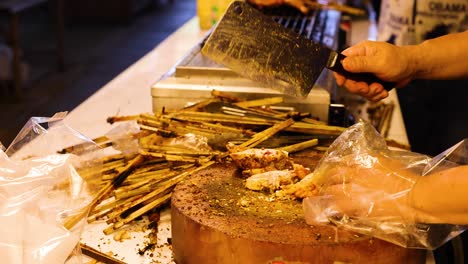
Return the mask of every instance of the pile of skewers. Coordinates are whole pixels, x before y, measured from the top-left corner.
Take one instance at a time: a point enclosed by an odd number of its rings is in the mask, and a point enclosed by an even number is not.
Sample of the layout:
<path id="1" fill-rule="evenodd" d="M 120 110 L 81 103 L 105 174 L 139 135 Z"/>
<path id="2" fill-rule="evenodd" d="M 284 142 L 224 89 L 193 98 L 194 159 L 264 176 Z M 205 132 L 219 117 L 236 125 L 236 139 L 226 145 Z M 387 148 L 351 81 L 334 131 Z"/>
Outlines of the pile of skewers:
<path id="1" fill-rule="evenodd" d="M 173 111 L 164 109 L 159 113 L 109 117 L 107 121 L 111 123 L 130 121 L 136 122 L 139 131 L 127 134 L 122 140 L 136 143 L 136 147 L 132 152 L 131 147 L 120 149 L 121 151 L 104 156 L 97 162 L 100 166 L 79 170 L 80 175 L 88 182 L 98 186 L 100 190 L 90 206 L 88 222 L 104 219 L 109 225 L 104 231 L 105 234 L 110 234 L 141 216 L 158 209 L 169 201 L 174 186 L 188 176 L 206 168 L 216 162 L 229 162 L 229 153 L 255 147 L 276 148 L 284 150 L 290 153 L 312 148 L 323 150 L 339 135 L 344 131 L 343 127 L 331 126 L 310 117 L 310 113 L 278 110 L 272 107 L 282 102 L 282 97 L 276 97 L 250 101 L 246 101 L 228 94 L 214 91 L 211 98 L 186 108 Z M 103 148 L 117 148 L 119 141 L 103 135 L 93 141 Z M 87 150 L 81 146 L 72 146 L 61 151 L 61 153 L 71 153 Z"/>

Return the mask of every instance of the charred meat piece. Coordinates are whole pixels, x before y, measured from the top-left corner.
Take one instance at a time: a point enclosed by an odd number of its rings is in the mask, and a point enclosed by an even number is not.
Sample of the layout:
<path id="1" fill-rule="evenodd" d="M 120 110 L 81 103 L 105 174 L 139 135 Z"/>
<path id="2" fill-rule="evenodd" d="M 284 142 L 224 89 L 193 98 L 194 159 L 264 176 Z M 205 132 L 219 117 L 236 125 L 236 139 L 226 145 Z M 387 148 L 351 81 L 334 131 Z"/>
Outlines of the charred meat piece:
<path id="1" fill-rule="evenodd" d="M 310 170 L 306 168 L 299 164 L 293 164 L 294 170 L 280 170 L 266 171 L 262 173 L 258 173 L 253 175 L 246 180 L 246 188 L 253 190 L 261 190 L 268 189 L 272 191 L 278 190 L 284 186 L 291 185 L 297 182 L 302 179 L 308 174 L 310 173 Z"/>
<path id="2" fill-rule="evenodd" d="M 277 191 L 276 194 L 277 196 L 282 197 L 293 196 L 297 198 L 302 199 L 306 197 L 313 196 L 317 195 L 318 191 L 317 185 L 315 183 L 313 179 L 313 174 L 309 174 L 301 180 L 299 182 L 292 184 L 284 186 L 281 190 Z"/>
<path id="3" fill-rule="evenodd" d="M 246 181 L 246 188 L 253 190 L 261 190 L 268 189 L 272 191 L 279 189 L 282 185 L 286 185 L 294 183 L 294 181 L 297 177 L 294 171 L 288 170 L 282 170 L 280 171 L 270 171 L 259 174 L 256 174 L 250 177 Z"/>
<path id="4" fill-rule="evenodd" d="M 229 154 L 236 165 L 243 170 L 243 176 L 248 177 L 246 181 L 246 188 L 259 191 L 266 189 L 272 191 L 277 191 L 278 196 L 292 196 L 298 198 L 302 198 L 316 194 L 317 188 L 313 181 L 309 180 L 310 170 L 299 164 L 295 164 L 288 156 L 287 152 L 275 149 L 249 149 Z"/>
<path id="5" fill-rule="evenodd" d="M 253 149 L 255 148 L 229 154 L 237 166 L 243 170 L 249 170 L 263 168 L 272 168 L 274 170 L 293 169 L 292 162 L 288 157 L 288 153 L 284 151 L 280 150 L 270 149 Z M 268 169 L 267 171 L 271 171 L 272 169 Z"/>

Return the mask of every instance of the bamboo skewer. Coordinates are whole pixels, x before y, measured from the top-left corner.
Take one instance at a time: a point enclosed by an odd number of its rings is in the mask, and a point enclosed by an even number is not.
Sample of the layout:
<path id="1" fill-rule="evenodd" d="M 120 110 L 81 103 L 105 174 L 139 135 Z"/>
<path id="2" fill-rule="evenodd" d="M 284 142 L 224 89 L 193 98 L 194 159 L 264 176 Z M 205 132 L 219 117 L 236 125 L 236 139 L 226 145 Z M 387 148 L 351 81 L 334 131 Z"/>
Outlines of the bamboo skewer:
<path id="1" fill-rule="evenodd" d="M 294 124 L 294 122 L 291 118 L 281 123 L 275 125 L 253 136 L 252 139 L 245 142 L 240 145 L 239 147 L 244 148 L 252 148 L 256 146 L 278 132 Z"/>
<path id="2" fill-rule="evenodd" d="M 113 257 L 103 253 L 93 248 L 82 243 L 80 243 L 80 247 L 83 253 L 88 256 L 98 261 L 108 264 L 126 264 L 126 262 L 121 261 Z"/>
<path id="3" fill-rule="evenodd" d="M 249 130 L 241 129 L 233 127 L 227 126 L 217 123 L 212 123 L 197 121 L 189 121 L 175 117 L 174 117 L 170 120 L 176 121 L 187 124 L 190 124 L 198 129 L 205 129 L 206 132 L 216 133 L 220 133 L 229 132 L 243 134 L 251 135 L 255 134 L 255 133 Z"/>
<path id="4" fill-rule="evenodd" d="M 209 166 L 215 162 L 223 159 L 230 154 L 225 151 L 192 150 L 186 147 L 166 145 L 167 139 L 179 137 L 191 133 L 205 137 L 211 145 L 215 143 L 226 145 L 227 141 L 236 143 L 231 150 L 268 145 L 291 153 L 312 147 L 316 149 L 325 147 L 319 146 L 317 136 L 324 145 L 322 138 L 332 138 L 340 134 L 345 128 L 328 126 L 321 122 L 310 118 L 310 113 L 297 112 L 292 108 L 277 107 L 273 105 L 284 102 L 282 96 L 248 101 L 228 93 L 213 91 L 213 98 L 204 100 L 194 105 L 176 111 L 164 109 L 160 112 L 153 114 L 145 113 L 137 115 L 109 117 L 107 121 L 111 123 L 133 120 L 137 122 L 142 131 L 128 136 L 132 139 L 138 139 L 138 154 L 128 155 L 110 155 L 96 161 L 99 166 L 79 170 L 80 175 L 89 183 L 102 185 L 99 192 L 88 207 L 78 214 L 67 220 L 66 227 L 70 228 L 87 216 L 89 223 L 104 218 L 110 226 L 103 231 L 108 235 L 152 209 L 160 206 L 168 200 L 175 185 L 190 175 Z M 233 114 L 203 112 L 203 109 L 212 109 L 220 104 Z M 95 139 L 97 143 L 105 147 L 114 145 L 106 136 Z M 78 150 L 81 146 L 77 145 L 64 149 L 64 151 Z M 289 132 L 288 136 L 276 136 L 281 131 Z M 299 137 L 293 134 L 300 133 Z"/>
<path id="5" fill-rule="evenodd" d="M 161 153 L 144 151 L 140 151 L 140 154 L 144 156 L 150 157 L 163 158 L 167 160 L 168 161 L 174 161 L 185 162 L 198 163 L 200 160 L 200 158 L 195 158 L 192 156 L 188 156 L 174 155 Z"/>
<path id="6" fill-rule="evenodd" d="M 65 148 L 57 152 L 61 154 L 70 153 L 83 153 L 90 149 L 90 148 L 95 147 L 94 145 L 89 142 L 84 142 L 86 143 L 81 143 L 76 145 Z M 94 138 L 93 141 L 94 143 L 99 144 L 108 141 L 108 138 L 105 136 L 100 136 L 102 137 Z"/>
<path id="7" fill-rule="evenodd" d="M 183 111 L 199 111 L 201 110 L 208 105 L 213 102 L 215 102 L 219 100 L 215 98 L 211 98 L 202 101 L 190 106 L 186 107 L 180 110 Z"/>
<path id="8" fill-rule="evenodd" d="M 306 149 L 317 145 L 318 143 L 318 139 L 313 139 L 311 140 L 310 140 L 295 144 L 279 148 L 279 150 L 281 150 L 291 153 Z"/>
<path id="9" fill-rule="evenodd" d="M 157 199 L 142 207 L 142 208 L 131 214 L 132 217 L 137 217 L 151 209 L 155 207 L 155 204 L 161 203 L 166 200 L 159 198 L 161 194 L 165 194 L 169 189 L 189 175 L 208 167 L 215 163 L 211 161 L 204 164 L 197 168 L 182 173 L 175 177 L 174 177 L 167 181 L 161 186 L 150 193 L 131 203 L 129 206 L 123 207 L 117 210 L 108 215 L 109 219 L 108 218 L 107 223 L 117 222 L 104 230 L 104 233 L 108 235 L 117 229 L 130 221 L 134 219 L 134 218 L 129 219 L 127 216 L 124 220 L 119 220 L 119 216 L 124 212 L 133 207 L 139 204 L 152 199 L 157 197 Z M 162 197 L 167 199 L 171 195 L 170 193 Z M 153 206 L 149 206 L 150 203 Z"/>
<path id="10" fill-rule="evenodd" d="M 112 171 L 118 168 L 123 166 L 126 162 L 122 159 L 123 160 L 118 160 L 109 162 L 102 165 L 102 168 L 98 169 L 93 168 L 82 170 L 80 170 L 80 175 L 85 179 L 89 179 L 95 177 L 93 176 L 98 176 L 106 172 Z"/>
<path id="11" fill-rule="evenodd" d="M 322 146 L 317 146 L 313 149 L 320 151 L 323 151 L 324 152 L 328 150 L 328 147 Z"/>
<path id="12" fill-rule="evenodd" d="M 132 174 L 127 177 L 127 179 L 129 179 L 133 177 L 136 177 L 141 174 L 149 172 L 161 171 L 168 170 L 173 166 L 172 164 L 165 162 L 161 160 L 161 162 L 154 163 L 150 164 L 146 163 L 147 164 L 142 164 L 140 167 L 135 169 Z"/>
<path id="13" fill-rule="evenodd" d="M 131 195 L 124 195 L 127 193 L 135 189 L 137 189 L 146 185 L 155 180 L 153 179 L 143 179 L 145 180 L 140 180 L 137 182 L 130 185 L 122 186 L 118 189 L 114 191 L 114 195 L 116 199 L 121 199 L 129 196 Z"/>
<path id="14" fill-rule="evenodd" d="M 175 183 L 189 175 L 207 167 L 213 164 L 215 162 L 211 161 L 197 168 L 193 169 L 189 171 L 185 171 L 165 182 L 160 188 L 156 189 L 155 188 L 152 192 L 129 204 L 125 207 L 120 208 L 116 208 L 109 216 L 109 218 L 114 218 L 130 208 L 135 206 L 139 204 L 140 203 L 152 198 L 157 195 L 163 190 L 169 186 L 169 187 L 176 184 Z"/>
<path id="15" fill-rule="evenodd" d="M 154 146 L 143 146 L 146 151 L 151 152 L 156 152 L 162 154 L 180 155 L 191 156 L 211 156 L 216 155 L 222 153 L 216 152 L 209 152 L 197 151 L 178 146 L 156 146 L 152 145 Z"/>
<path id="16" fill-rule="evenodd" d="M 328 125 L 325 122 L 321 121 L 311 118 L 304 118 L 302 119 L 301 120 L 301 121 L 306 123 L 320 125 Z"/>
<path id="17" fill-rule="evenodd" d="M 302 132 L 300 133 L 311 134 L 332 135 L 340 135 L 345 129 L 346 128 L 335 126 L 321 125 L 309 124 L 301 122 L 297 122 L 285 130 L 287 131 Z"/>
<path id="18" fill-rule="evenodd" d="M 104 217 L 113 210 L 113 208 L 123 205 L 138 199 L 142 197 L 140 196 L 134 196 L 127 199 L 115 200 L 99 207 L 100 208 L 96 207 L 89 215 L 87 220 L 89 224 L 99 219 Z"/>
<path id="19" fill-rule="evenodd" d="M 224 114 L 209 113 L 197 112 L 181 112 L 173 115 L 176 117 L 185 120 L 190 121 L 190 120 L 194 121 L 205 122 L 216 122 L 239 125 L 237 124 L 263 125 L 272 125 L 276 123 L 272 120 L 267 120 L 263 118 L 243 117 L 235 116 Z"/>
<path id="20" fill-rule="evenodd" d="M 167 201 L 171 197 L 171 193 L 169 193 L 149 203 L 136 211 L 132 213 L 127 217 L 119 221 L 105 229 L 104 232 L 107 236 L 108 235 L 112 233 L 117 229 L 130 222 L 136 218 L 142 215 L 155 207 L 156 207 Z"/>
<path id="21" fill-rule="evenodd" d="M 156 121 L 158 122 L 159 120 L 155 115 L 146 113 L 142 113 L 144 114 L 140 114 L 140 118 L 143 119 Z"/>
<path id="22" fill-rule="evenodd" d="M 234 105 L 244 108 L 252 107 L 256 107 L 268 105 L 281 103 L 284 101 L 283 97 L 272 97 L 270 98 L 259 99 L 257 100 L 245 101 L 234 103 Z"/>
<path id="23" fill-rule="evenodd" d="M 170 176 L 174 174 L 176 174 L 180 172 L 180 170 L 184 170 L 189 168 L 195 166 L 195 164 L 192 164 L 188 165 L 182 169 L 178 167 L 164 169 L 153 171 L 144 172 L 144 173 L 133 174 L 128 177 L 125 182 L 127 184 L 133 184 L 134 182 L 138 182 L 147 179 L 155 179 L 159 178 L 163 176 Z"/>
<path id="24" fill-rule="evenodd" d="M 384 111 L 382 119 L 380 123 L 379 122 L 378 131 L 382 134 L 384 138 L 388 136 L 388 133 L 390 129 L 390 125 L 394 107 L 394 106 L 393 102 L 392 104 L 388 104 L 384 109 Z"/>
<path id="25" fill-rule="evenodd" d="M 128 121 L 133 120 L 137 120 L 139 117 L 139 115 L 135 115 L 131 116 L 118 116 L 108 117 L 107 120 L 108 123 L 112 124 L 116 122 Z"/>
<path id="26" fill-rule="evenodd" d="M 211 94 L 212 96 L 222 100 L 226 100 L 232 102 L 240 102 L 245 100 L 232 94 L 223 92 L 216 90 L 212 90 Z"/>
<path id="27" fill-rule="evenodd" d="M 164 186 L 154 190 L 151 192 L 127 204 L 125 204 L 116 208 L 111 212 L 107 215 L 108 218 L 106 222 L 109 224 L 115 222 L 118 217 L 126 211 L 142 203 L 147 201 L 158 197 L 161 193 L 162 192 L 168 188 L 171 184 L 165 184 Z"/>
<path id="28" fill-rule="evenodd" d="M 120 185 L 130 173 L 134 167 L 143 162 L 144 158 L 142 155 L 138 155 L 133 159 L 121 170 L 116 178 L 111 182 L 101 189 L 93 200 L 88 207 L 89 208 L 84 209 L 81 213 L 75 216 L 71 217 L 67 219 L 64 225 L 67 229 L 70 229 L 78 223 L 81 219 L 85 217 L 88 211 L 93 210 L 95 206 L 101 202 L 112 190 L 114 188 Z"/>
<path id="29" fill-rule="evenodd" d="M 120 189 L 115 191 L 113 195 L 117 198 L 115 199 L 120 199 L 129 197 L 142 194 L 146 194 L 154 190 L 160 183 L 164 181 L 169 180 L 175 176 L 180 173 L 175 172 L 170 174 L 164 175 L 162 177 L 153 179 L 149 179 L 144 185 L 136 186 L 135 188 L 131 188 L 126 191 L 120 190 Z"/>

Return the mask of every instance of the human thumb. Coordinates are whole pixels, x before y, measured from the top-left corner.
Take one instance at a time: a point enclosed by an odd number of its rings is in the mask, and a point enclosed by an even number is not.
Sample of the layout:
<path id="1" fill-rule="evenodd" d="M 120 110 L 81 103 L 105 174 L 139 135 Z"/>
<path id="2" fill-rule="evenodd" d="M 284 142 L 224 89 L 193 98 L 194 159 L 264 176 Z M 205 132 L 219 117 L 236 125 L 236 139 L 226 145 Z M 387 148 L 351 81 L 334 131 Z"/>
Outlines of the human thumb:
<path id="1" fill-rule="evenodd" d="M 342 62 L 344 69 L 350 72 L 372 72 L 371 62 L 368 57 L 362 56 L 352 56 L 350 57 L 346 57 Z"/>

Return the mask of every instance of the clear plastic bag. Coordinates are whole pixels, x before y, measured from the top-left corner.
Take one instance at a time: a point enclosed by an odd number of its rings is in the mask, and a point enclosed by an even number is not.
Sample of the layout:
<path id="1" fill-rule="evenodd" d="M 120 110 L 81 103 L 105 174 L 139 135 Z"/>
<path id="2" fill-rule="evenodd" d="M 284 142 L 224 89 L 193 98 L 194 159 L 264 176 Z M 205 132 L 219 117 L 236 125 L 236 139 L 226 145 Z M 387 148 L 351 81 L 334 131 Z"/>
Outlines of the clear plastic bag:
<path id="1" fill-rule="evenodd" d="M 87 184 L 78 174 L 77 169 L 86 167 L 93 162 L 92 154 L 87 154 L 80 156 L 69 154 L 56 154 L 59 149 L 74 143 L 93 144 L 93 142 L 65 125 L 62 120 L 65 115 L 61 114 L 50 118 L 31 118 L 6 151 L 0 150 L 0 255 L 3 263 L 25 264 L 30 263 L 82 263 L 79 247 L 79 241 L 82 230 L 86 222 L 87 207 L 99 188 Z M 77 216 L 78 221 L 69 221 Z M 48 125 L 48 130 L 41 125 Z"/>
<path id="2" fill-rule="evenodd" d="M 116 126 L 104 135 L 112 142 L 113 149 L 122 153 L 128 155 L 136 154 L 139 150 L 138 139 L 135 135 L 140 132 L 139 125 L 134 121 L 130 121 L 126 122 L 123 122 Z"/>
<path id="3" fill-rule="evenodd" d="M 327 153 L 310 176 L 312 181 L 319 189 L 319 196 L 304 198 L 303 203 L 306 221 L 310 224 L 325 223 L 331 223 L 359 233 L 376 237 L 404 247 L 413 248 L 435 249 L 465 230 L 462 226 L 450 224 L 432 224 L 418 221 L 421 213 L 409 205 L 408 198 L 414 186 L 422 178 L 441 170 L 466 164 L 468 160 L 467 152 L 468 146 L 466 139 L 438 156 L 433 158 L 413 152 L 388 149 L 384 140 L 370 124 L 363 122 L 359 122 L 345 131 L 330 147 Z M 430 219 L 432 215 L 425 215 L 426 219 Z M 433 193 L 437 192 L 436 185 Z"/>

